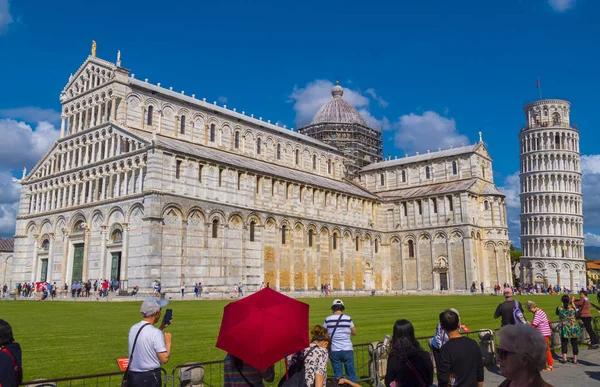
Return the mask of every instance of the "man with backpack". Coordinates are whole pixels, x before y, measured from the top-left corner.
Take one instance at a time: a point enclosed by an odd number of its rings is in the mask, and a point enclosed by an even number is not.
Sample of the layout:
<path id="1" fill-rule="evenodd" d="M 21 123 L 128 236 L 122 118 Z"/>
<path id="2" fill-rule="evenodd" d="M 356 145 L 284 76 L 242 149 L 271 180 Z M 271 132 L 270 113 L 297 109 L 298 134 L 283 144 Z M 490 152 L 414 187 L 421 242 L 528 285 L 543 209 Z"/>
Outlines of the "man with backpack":
<path id="1" fill-rule="evenodd" d="M 513 291 L 509 288 L 504 288 L 504 295 L 505 301 L 499 304 L 494 314 L 495 319 L 501 317 L 501 326 L 510 325 L 522 324 L 526 324 L 527 322 L 524 316 L 523 308 L 520 302 L 516 300 L 513 300 Z"/>
<path id="2" fill-rule="evenodd" d="M 333 314 L 326 318 L 323 327 L 327 329 L 329 335 L 331 340 L 331 353 L 330 357 L 335 379 L 339 379 L 343 377 L 343 367 L 345 368 L 346 378 L 353 382 L 357 382 L 354 360 L 354 356 L 352 343 L 350 339 L 352 335 L 356 335 L 356 330 L 350 316 L 344 314 L 345 307 L 343 301 L 339 299 L 334 299 L 331 309 Z"/>

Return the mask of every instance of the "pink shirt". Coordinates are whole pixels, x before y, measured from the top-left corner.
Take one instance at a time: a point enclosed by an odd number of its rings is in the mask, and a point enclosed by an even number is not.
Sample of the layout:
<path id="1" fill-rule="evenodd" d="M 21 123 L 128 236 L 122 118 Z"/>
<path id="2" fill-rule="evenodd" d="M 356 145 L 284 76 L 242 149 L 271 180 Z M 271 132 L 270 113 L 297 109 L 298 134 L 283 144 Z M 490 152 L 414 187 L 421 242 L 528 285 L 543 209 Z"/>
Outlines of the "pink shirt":
<path id="1" fill-rule="evenodd" d="M 539 331 L 542 336 L 547 337 L 551 336 L 551 331 L 547 315 L 543 310 L 539 309 L 535 312 L 532 324 L 533 328 L 534 327 Z"/>

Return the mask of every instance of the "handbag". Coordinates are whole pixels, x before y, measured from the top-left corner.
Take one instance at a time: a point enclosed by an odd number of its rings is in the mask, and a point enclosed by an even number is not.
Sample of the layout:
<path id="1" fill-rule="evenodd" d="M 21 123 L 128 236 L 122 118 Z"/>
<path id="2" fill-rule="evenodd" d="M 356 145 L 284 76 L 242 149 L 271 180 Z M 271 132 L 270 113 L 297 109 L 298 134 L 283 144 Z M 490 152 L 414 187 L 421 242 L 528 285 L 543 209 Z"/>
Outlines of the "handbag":
<path id="1" fill-rule="evenodd" d="M 128 364 L 126 369 L 121 383 L 121 387 L 128 387 L 128 379 L 130 367 L 133 357 L 134 352 L 138 338 L 142 330 L 142 329 L 152 324 L 148 323 L 142 326 L 141 326 L 136 335 L 132 348 L 131 354 L 129 358 Z"/>

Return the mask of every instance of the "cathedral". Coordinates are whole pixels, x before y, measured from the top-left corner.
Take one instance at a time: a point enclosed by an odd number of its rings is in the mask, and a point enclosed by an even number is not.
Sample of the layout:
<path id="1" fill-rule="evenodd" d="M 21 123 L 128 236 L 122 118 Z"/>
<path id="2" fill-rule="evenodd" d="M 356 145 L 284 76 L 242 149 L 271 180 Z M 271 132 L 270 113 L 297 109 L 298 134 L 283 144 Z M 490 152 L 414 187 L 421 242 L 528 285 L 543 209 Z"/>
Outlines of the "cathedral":
<path id="1" fill-rule="evenodd" d="M 495 284 L 512 283 L 505 200 L 493 182 L 492 160 L 483 142 L 447 149 L 440 149 L 397 158 L 382 159 L 382 131 L 371 127 L 354 107 L 344 100 L 342 86 L 333 87 L 331 100 L 320 109 L 307 127 L 291 130 L 250 114 L 138 79 L 121 64 L 120 53 L 115 63 L 98 58 L 93 52 L 69 79 L 61 94 L 61 136 L 23 180 L 15 237 L 11 282 L 49 281 L 61 286 L 79 281 L 114 279 L 121 281 L 123 289 L 149 289 L 155 279 L 161 281 L 164 291 L 176 291 L 182 281 L 191 284 L 201 281 L 208 292 L 227 292 L 240 281 L 250 290 L 256 290 L 263 281 L 278 290 L 299 293 L 312 291 L 327 283 L 339 292 L 420 293 L 467 293 L 473 282 L 483 283 L 489 293 Z"/>

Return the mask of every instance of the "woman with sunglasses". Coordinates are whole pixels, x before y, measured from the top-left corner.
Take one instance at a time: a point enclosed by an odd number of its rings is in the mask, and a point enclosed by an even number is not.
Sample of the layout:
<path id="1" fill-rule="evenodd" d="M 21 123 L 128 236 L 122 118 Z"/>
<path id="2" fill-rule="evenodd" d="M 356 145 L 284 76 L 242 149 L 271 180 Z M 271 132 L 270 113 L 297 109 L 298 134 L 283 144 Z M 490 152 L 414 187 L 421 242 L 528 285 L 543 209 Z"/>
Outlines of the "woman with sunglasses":
<path id="1" fill-rule="evenodd" d="M 567 363 L 568 342 L 570 341 L 573 350 L 573 363 L 578 364 L 578 337 L 581 336 L 581 329 L 576 318 L 576 309 L 573 304 L 573 300 L 569 295 L 565 294 L 561 298 L 562 305 L 556 308 L 556 313 L 559 317 L 561 324 L 561 341 L 562 359 L 558 361 L 562 363 Z"/>
<path id="2" fill-rule="evenodd" d="M 500 341 L 496 350 L 501 374 L 506 377 L 505 381 L 501 383 L 499 387 L 553 387 L 543 380 L 540 373 L 546 366 L 546 355 L 547 347 L 545 339 L 539 333 L 536 329 L 528 325 L 506 325 L 500 329 L 498 334 Z"/>

